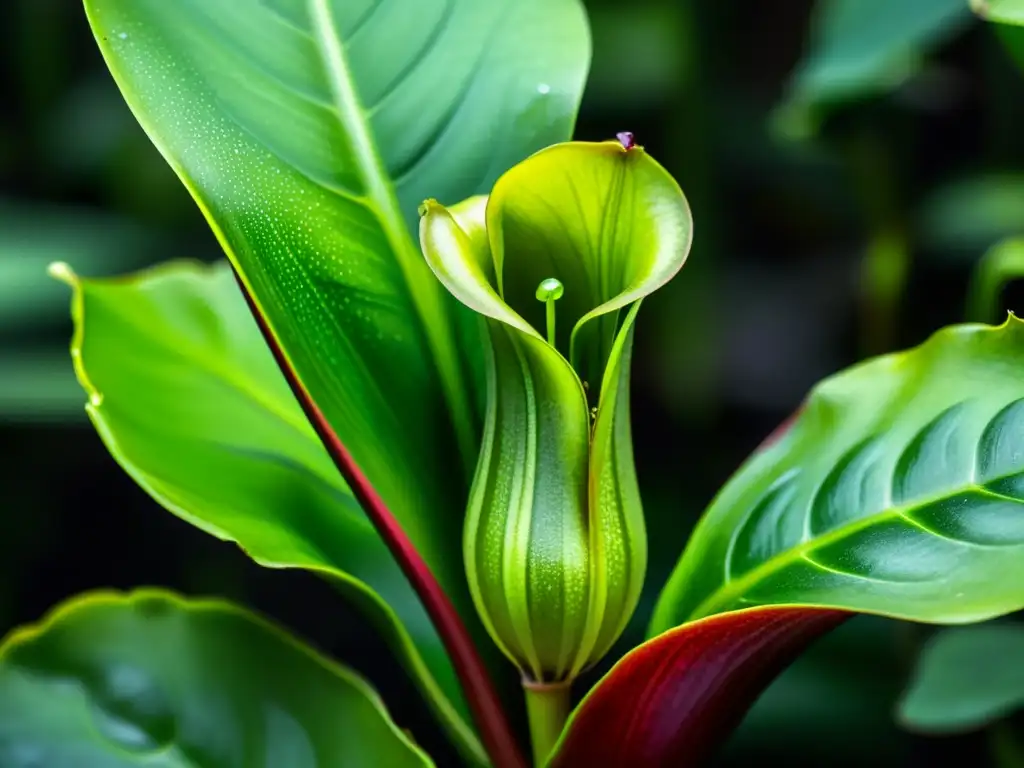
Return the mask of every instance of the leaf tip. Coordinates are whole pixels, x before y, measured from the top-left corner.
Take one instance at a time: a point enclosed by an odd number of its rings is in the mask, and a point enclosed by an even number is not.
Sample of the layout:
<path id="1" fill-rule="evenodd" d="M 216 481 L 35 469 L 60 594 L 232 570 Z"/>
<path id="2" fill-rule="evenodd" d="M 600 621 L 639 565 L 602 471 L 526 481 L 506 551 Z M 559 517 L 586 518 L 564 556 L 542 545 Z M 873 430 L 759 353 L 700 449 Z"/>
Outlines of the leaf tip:
<path id="1" fill-rule="evenodd" d="M 442 207 L 435 198 L 428 198 L 420 204 L 417 210 L 418 214 L 421 218 L 425 216 L 434 209 Z"/>
<path id="2" fill-rule="evenodd" d="M 49 264 L 47 268 L 48 275 L 74 288 L 77 284 L 78 280 L 78 276 L 66 262 L 60 261 L 56 261 Z"/>

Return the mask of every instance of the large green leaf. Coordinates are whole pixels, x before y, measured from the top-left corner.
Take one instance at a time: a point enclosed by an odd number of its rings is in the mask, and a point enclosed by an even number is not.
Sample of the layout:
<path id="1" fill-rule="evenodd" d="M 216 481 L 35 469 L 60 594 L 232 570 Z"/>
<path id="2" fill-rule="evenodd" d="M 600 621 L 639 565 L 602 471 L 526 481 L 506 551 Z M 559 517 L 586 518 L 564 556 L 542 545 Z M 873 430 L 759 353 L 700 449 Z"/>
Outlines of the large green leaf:
<path id="1" fill-rule="evenodd" d="M 1002 623 L 945 630 L 932 637 L 922 651 L 908 688 L 898 704 L 898 718 L 903 725 L 916 731 L 942 733 L 972 730 L 986 726 L 1024 707 L 1024 625 Z"/>
<path id="2" fill-rule="evenodd" d="M 312 768 L 320 766 L 425 766 L 433 763 L 390 718 L 375 691 L 355 673 L 330 662 L 276 628 L 237 607 L 221 601 L 185 600 L 163 591 L 140 590 L 131 594 L 94 593 L 64 604 L 40 624 L 16 631 L 0 647 L 0 764 L 7 768 L 128 768 L 133 765 L 160 768 L 248 768 L 255 765 Z"/>
<path id="3" fill-rule="evenodd" d="M 784 127 L 798 133 L 811 129 L 818 113 L 827 106 L 888 91 L 904 82 L 916 70 L 928 49 L 948 39 L 970 22 L 972 16 L 964 0 L 818 0 L 814 9 L 806 52 L 793 73 L 787 88 L 787 99 L 779 116 Z"/>
<path id="4" fill-rule="evenodd" d="M 801 414 L 783 437 L 751 458 L 718 495 L 696 529 L 656 608 L 652 629 L 656 633 L 695 618 L 750 605 L 793 604 L 842 608 L 928 622 L 973 622 L 1024 607 L 1024 322 L 1012 317 L 1003 326 L 965 325 L 945 329 L 914 350 L 869 361 L 824 381 L 811 394 Z"/>
<path id="5" fill-rule="evenodd" d="M 105 58 L 134 114 L 197 200 L 232 262 L 236 265 L 308 392 L 452 595 L 468 609 L 458 532 L 477 436 L 451 319 L 455 308 L 423 262 L 407 225 L 415 220 L 417 204 L 429 195 L 453 202 L 489 187 L 498 174 L 529 153 L 570 134 L 590 52 L 585 19 L 578 0 L 436 0 L 430 3 L 377 0 L 86 0 L 87 12 Z"/>
<path id="6" fill-rule="evenodd" d="M 301 567 L 331 576 L 375 622 L 437 710 L 439 717 L 467 755 L 481 757 L 481 748 L 464 719 L 461 694 L 450 663 L 425 612 L 384 545 L 352 497 L 293 396 L 267 348 L 226 263 L 211 267 L 183 261 L 162 266 L 128 279 L 78 280 L 62 266 L 53 270 L 73 283 L 76 332 L 72 348 L 78 375 L 89 396 L 88 413 L 112 455 L 138 483 L 171 512 L 220 538 L 238 542 L 257 562 L 274 567 Z"/>

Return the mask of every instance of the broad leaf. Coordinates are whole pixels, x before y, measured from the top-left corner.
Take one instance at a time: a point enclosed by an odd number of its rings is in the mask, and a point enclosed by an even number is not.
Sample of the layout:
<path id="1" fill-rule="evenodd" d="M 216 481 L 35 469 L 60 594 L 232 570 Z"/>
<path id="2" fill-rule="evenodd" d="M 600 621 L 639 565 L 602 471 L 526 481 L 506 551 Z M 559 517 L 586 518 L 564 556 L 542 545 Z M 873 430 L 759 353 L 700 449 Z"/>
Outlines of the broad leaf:
<path id="1" fill-rule="evenodd" d="M 412 3 L 387 0 L 86 0 L 87 12 L 105 58 L 132 110 L 199 204 L 311 396 L 452 595 L 471 615 L 459 556 L 461 513 L 477 436 L 452 324 L 453 306 L 427 268 L 408 230 L 418 203 L 430 195 L 453 202 L 487 188 L 503 170 L 532 151 L 569 136 L 590 52 L 585 22 L 578 0 L 458 0 Z"/>
<path id="2" fill-rule="evenodd" d="M 972 9 L 983 19 L 994 22 L 1008 24 L 1024 25 L 1024 0 L 968 0 Z"/>
<path id="3" fill-rule="evenodd" d="M 424 766 L 433 764 L 391 720 L 377 694 L 356 673 L 329 662 L 278 629 L 239 608 L 218 600 L 184 600 L 163 591 L 141 590 L 131 594 L 93 593 L 63 605 L 40 624 L 16 631 L 0 647 L 0 764 L 7 768 L 127 768 L 131 766 L 242 768 L 258 765 L 309 768 L 320 766 Z"/>
<path id="4" fill-rule="evenodd" d="M 568 768 L 587 765 L 698 766 L 737 723 L 769 681 L 813 640 L 839 623 L 846 617 L 842 612 L 793 608 L 758 608 L 711 617 L 664 633 L 629 652 L 596 684 L 573 713 L 551 759 L 551 766 Z"/>
<path id="5" fill-rule="evenodd" d="M 789 430 L 774 443 L 753 456 L 721 491 L 697 527 L 658 604 L 651 629 L 654 634 L 693 619 L 749 605 L 800 604 L 876 613 L 905 619 L 941 623 L 976 621 L 1024 608 L 1024 323 L 1011 316 L 1003 326 L 965 325 L 943 329 L 918 348 L 863 363 L 819 383 Z"/>
<path id="6" fill-rule="evenodd" d="M 63 268 L 55 269 L 76 288 L 73 309 L 77 327 L 72 349 L 78 375 L 89 396 L 88 413 L 111 453 L 135 480 L 167 509 L 219 538 L 235 541 L 255 560 L 271 567 L 301 567 L 331 576 L 373 620 L 424 691 L 452 736 L 468 755 L 481 760 L 481 747 L 464 720 L 461 694 L 447 655 L 416 597 L 384 545 L 352 497 L 293 396 L 267 348 L 226 263 L 211 267 L 184 262 L 159 267 L 129 279 L 88 280 L 75 278 Z"/>
<path id="7" fill-rule="evenodd" d="M 981 728 L 1024 706 L 1024 626 L 1017 624 L 992 624 L 945 630 L 932 637 L 922 651 L 908 689 L 898 704 L 898 718 L 904 726 L 915 731 L 940 734 Z"/>
<path id="8" fill-rule="evenodd" d="M 807 51 L 789 80 L 787 98 L 779 117 L 787 129 L 799 133 L 812 129 L 817 114 L 825 106 L 874 95 L 893 89 L 915 72 L 927 50 L 951 37 L 966 26 L 972 18 L 964 0 L 817 0 L 811 21 Z"/>

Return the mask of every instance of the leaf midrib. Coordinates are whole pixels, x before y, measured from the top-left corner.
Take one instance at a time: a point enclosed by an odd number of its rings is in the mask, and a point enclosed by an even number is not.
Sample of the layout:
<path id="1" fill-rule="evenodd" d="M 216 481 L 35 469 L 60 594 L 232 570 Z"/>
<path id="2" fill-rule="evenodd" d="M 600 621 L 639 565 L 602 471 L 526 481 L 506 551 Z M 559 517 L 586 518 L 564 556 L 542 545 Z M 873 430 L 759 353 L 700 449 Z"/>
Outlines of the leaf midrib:
<path id="1" fill-rule="evenodd" d="M 448 312 L 442 301 L 439 284 L 433 280 L 420 253 L 407 229 L 396 195 L 371 133 L 366 115 L 356 91 L 354 79 L 345 55 L 344 45 L 327 0 L 309 0 L 310 17 L 314 35 L 337 108 L 338 119 L 351 144 L 357 173 L 403 275 L 406 288 L 413 302 L 447 401 L 462 456 L 469 468 L 475 457 L 475 445 L 470 414 L 462 383 L 461 369 L 455 350 Z"/>
<path id="2" fill-rule="evenodd" d="M 853 534 L 891 520 L 901 520 L 933 536 L 955 542 L 963 546 L 979 548 L 1003 548 L 996 545 L 983 545 L 953 538 L 933 530 L 906 514 L 915 509 L 944 501 L 962 493 L 975 492 L 994 499 L 1024 505 L 1023 500 L 992 491 L 989 487 L 972 482 L 944 490 L 941 494 L 919 498 L 908 504 L 891 506 L 875 514 L 860 518 L 817 537 L 807 539 L 762 563 L 737 579 L 726 582 L 689 613 L 685 621 L 688 622 L 726 610 L 750 589 L 764 579 L 801 560 L 807 562 L 817 568 L 835 573 L 851 579 L 862 578 L 856 574 L 831 569 L 819 564 L 808 557 L 817 549 L 838 542 Z M 1014 472 L 985 479 L 988 485 L 1018 474 Z"/>

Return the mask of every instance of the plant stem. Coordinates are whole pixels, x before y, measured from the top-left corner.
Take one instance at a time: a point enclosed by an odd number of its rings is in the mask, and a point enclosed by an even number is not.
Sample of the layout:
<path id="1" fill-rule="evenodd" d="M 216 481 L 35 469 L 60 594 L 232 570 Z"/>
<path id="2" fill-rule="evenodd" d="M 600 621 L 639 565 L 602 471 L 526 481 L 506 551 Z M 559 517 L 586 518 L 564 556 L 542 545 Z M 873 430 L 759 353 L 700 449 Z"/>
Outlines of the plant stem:
<path id="1" fill-rule="evenodd" d="M 351 456 L 301 382 L 243 279 L 235 272 L 236 279 L 265 340 L 292 391 L 335 465 L 416 592 L 439 635 L 451 660 L 487 752 L 496 768 L 523 768 L 525 763 L 490 676 L 462 620 L 420 553 Z"/>
<path id="2" fill-rule="evenodd" d="M 548 341 L 551 346 L 555 346 L 555 301 L 549 298 L 546 302 L 546 320 Z"/>
<path id="3" fill-rule="evenodd" d="M 534 758 L 534 765 L 538 767 L 545 765 L 548 756 L 560 737 L 570 711 L 570 697 L 571 683 L 568 681 L 556 683 L 536 683 L 523 680 L 523 686 Z"/>

